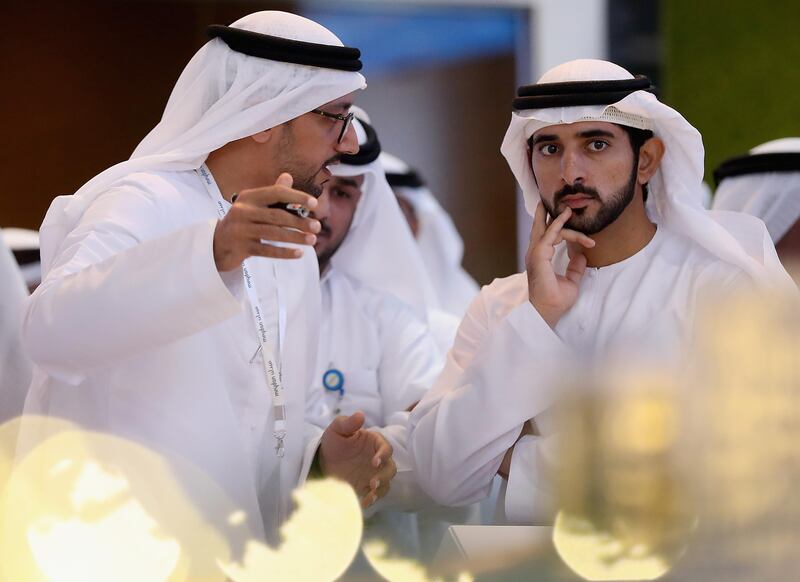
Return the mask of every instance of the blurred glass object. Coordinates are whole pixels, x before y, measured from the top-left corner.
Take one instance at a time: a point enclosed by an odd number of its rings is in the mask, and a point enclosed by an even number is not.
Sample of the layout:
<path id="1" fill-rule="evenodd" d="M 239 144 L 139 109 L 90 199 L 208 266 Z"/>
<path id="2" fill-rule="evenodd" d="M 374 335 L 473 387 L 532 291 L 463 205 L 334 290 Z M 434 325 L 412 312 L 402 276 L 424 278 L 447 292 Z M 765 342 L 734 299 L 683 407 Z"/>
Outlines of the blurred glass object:
<path id="1" fill-rule="evenodd" d="M 553 539 L 558 554 L 575 573 L 587 580 L 652 580 L 663 576 L 684 553 L 696 524 L 686 476 L 677 463 L 676 447 L 682 427 L 677 408 L 678 379 L 668 373 L 654 369 L 613 369 L 587 375 L 580 390 L 574 390 L 560 406 L 562 440 L 556 482 L 560 510 L 556 518 Z"/>

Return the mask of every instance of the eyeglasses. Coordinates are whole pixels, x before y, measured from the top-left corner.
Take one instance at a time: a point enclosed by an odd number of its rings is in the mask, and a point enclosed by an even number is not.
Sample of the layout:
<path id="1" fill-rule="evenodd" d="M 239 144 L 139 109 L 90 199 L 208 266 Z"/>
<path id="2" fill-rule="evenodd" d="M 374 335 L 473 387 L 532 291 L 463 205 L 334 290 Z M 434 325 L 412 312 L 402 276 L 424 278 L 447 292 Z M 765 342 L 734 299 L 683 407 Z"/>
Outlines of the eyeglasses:
<path id="1" fill-rule="evenodd" d="M 354 117 L 354 113 L 350 111 L 347 115 L 341 114 L 335 114 L 323 111 L 319 109 L 313 109 L 311 112 L 333 120 L 342 121 L 343 125 L 338 138 L 337 143 L 342 143 L 346 133 L 349 128 Z"/>

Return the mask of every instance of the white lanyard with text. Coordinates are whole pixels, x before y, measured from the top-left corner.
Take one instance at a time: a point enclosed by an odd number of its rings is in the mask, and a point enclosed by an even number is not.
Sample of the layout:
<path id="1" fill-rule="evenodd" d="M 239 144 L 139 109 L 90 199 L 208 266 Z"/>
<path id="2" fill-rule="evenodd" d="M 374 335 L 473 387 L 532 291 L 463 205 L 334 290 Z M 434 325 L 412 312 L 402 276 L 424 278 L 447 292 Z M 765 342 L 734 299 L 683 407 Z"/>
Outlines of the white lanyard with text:
<path id="1" fill-rule="evenodd" d="M 284 457 L 284 444 L 287 434 L 285 399 L 280 367 L 275 342 L 270 340 L 264 318 L 264 311 L 261 306 L 254 280 L 248 268 L 248 262 L 246 259 L 242 264 L 244 284 L 251 308 L 259 343 L 266 380 L 272 395 L 272 404 L 274 416 L 274 426 L 273 435 L 276 440 L 276 453 L 278 457 Z M 216 204 L 219 217 L 223 219 L 227 213 L 227 206 L 216 183 L 207 166 L 203 164 L 197 171 L 209 194 Z M 283 327 L 285 323 L 282 311 L 279 309 L 278 326 Z M 277 285 L 277 270 L 273 264 L 275 272 Z"/>

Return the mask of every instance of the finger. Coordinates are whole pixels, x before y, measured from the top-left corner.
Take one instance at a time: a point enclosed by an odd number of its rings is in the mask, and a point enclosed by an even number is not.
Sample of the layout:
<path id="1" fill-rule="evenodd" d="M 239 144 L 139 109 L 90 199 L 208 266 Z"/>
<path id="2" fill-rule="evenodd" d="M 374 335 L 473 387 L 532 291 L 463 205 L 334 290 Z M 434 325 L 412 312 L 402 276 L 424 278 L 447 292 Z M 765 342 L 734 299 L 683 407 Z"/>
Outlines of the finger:
<path id="1" fill-rule="evenodd" d="M 291 188 L 293 184 L 293 178 L 290 173 L 285 172 L 280 174 L 275 183 L 275 185 Z"/>
<path id="2" fill-rule="evenodd" d="M 369 485 L 370 490 L 375 491 L 392 480 L 395 476 L 397 472 L 396 464 L 390 457 L 370 480 Z"/>
<path id="3" fill-rule="evenodd" d="M 559 233 L 571 216 L 573 211 L 568 206 L 564 211 L 555 218 L 550 224 L 539 242 L 544 244 L 553 245 Z"/>
<path id="4" fill-rule="evenodd" d="M 378 497 L 374 492 L 371 492 L 361 498 L 361 506 L 364 510 L 377 501 Z"/>
<path id="5" fill-rule="evenodd" d="M 570 229 L 562 228 L 559 232 L 559 238 L 586 248 L 593 248 L 596 243 L 593 239 L 583 233 Z"/>
<path id="6" fill-rule="evenodd" d="M 540 202 L 537 206 L 535 211 L 533 223 L 531 228 L 530 239 L 529 241 L 531 245 L 535 244 L 543 235 L 546 229 L 546 223 L 545 221 L 546 211 L 542 202 Z"/>
<path id="7" fill-rule="evenodd" d="M 386 483 L 381 485 L 374 493 L 376 498 L 376 500 L 382 498 L 389 492 L 390 488 L 390 483 Z"/>
<path id="8" fill-rule="evenodd" d="M 279 259 L 296 259 L 302 256 L 303 250 L 294 248 L 278 246 L 259 242 L 253 242 L 247 247 L 248 253 L 248 257 L 252 256 Z"/>
<path id="9" fill-rule="evenodd" d="M 301 245 L 314 245 L 316 242 L 316 235 L 305 233 L 290 229 L 276 226 L 266 225 L 251 225 L 243 230 L 249 239 L 257 241 L 283 242 Z"/>
<path id="10" fill-rule="evenodd" d="M 372 433 L 380 439 L 379 445 L 375 455 L 373 456 L 372 463 L 373 467 L 380 467 L 385 461 L 390 459 L 393 452 L 392 446 L 378 433 Z"/>
<path id="11" fill-rule="evenodd" d="M 315 234 L 321 230 L 321 224 L 317 219 L 309 218 L 302 218 L 291 212 L 288 212 L 282 209 L 266 208 L 254 206 L 249 206 L 241 210 L 240 219 L 256 224 L 262 224 L 278 226 L 295 229 L 303 232 Z"/>
<path id="12" fill-rule="evenodd" d="M 265 207 L 281 202 L 289 204 L 300 204 L 311 210 L 315 209 L 318 203 L 317 199 L 307 193 L 281 185 L 277 184 L 276 185 L 239 191 L 236 203 L 246 205 Z"/>
<path id="13" fill-rule="evenodd" d="M 585 254 L 579 253 L 572 257 L 568 265 L 565 273 L 565 277 L 576 285 L 580 282 L 587 266 L 587 260 Z"/>
<path id="14" fill-rule="evenodd" d="M 363 426 L 365 418 L 363 412 L 358 411 L 349 416 L 338 416 L 333 420 L 329 426 L 329 428 L 341 436 L 349 437 L 353 435 Z"/>
<path id="15" fill-rule="evenodd" d="M 388 483 L 396 476 L 397 472 L 397 467 L 393 459 L 390 458 L 386 463 L 384 468 L 382 468 L 377 477 L 378 477 L 381 483 Z"/>

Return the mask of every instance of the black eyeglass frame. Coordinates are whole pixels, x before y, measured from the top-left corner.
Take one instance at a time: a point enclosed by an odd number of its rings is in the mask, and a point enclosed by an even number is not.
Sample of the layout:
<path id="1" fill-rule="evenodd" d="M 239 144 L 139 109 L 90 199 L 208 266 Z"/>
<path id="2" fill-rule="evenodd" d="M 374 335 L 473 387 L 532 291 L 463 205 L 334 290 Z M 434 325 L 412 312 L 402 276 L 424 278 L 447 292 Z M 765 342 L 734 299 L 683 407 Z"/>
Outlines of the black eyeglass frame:
<path id="1" fill-rule="evenodd" d="M 354 112 L 350 112 L 347 114 L 336 114 L 323 111 L 319 109 L 312 109 L 311 112 L 327 118 L 343 122 L 343 126 L 338 137 L 337 143 L 341 144 L 344 138 L 346 133 L 350 126 L 354 117 Z"/>

